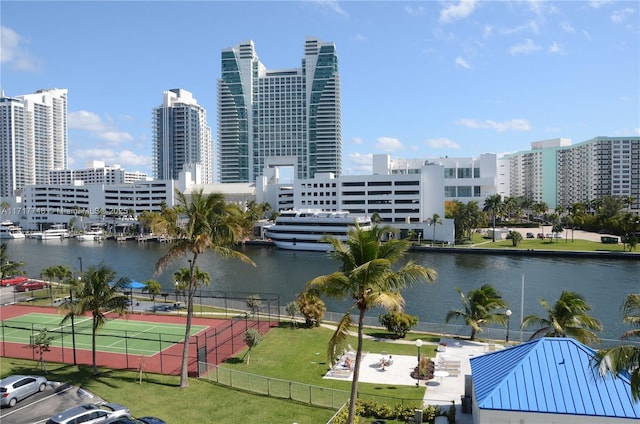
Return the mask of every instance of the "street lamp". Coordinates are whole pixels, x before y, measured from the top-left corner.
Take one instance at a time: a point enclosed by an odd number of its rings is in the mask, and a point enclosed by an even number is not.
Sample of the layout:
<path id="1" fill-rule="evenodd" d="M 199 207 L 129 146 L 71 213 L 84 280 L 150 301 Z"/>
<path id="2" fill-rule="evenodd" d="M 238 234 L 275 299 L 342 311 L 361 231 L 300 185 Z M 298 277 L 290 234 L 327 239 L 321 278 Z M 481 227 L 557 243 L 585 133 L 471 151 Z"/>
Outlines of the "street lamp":
<path id="1" fill-rule="evenodd" d="M 510 318 L 511 314 L 512 316 L 512 311 L 510 310 L 506 310 L 505 314 L 507 319 L 507 327 L 506 338 L 505 342 L 508 343 L 509 341 L 509 334 Z"/>
<path id="2" fill-rule="evenodd" d="M 178 281 L 176 281 L 174 282 L 175 288 L 175 298 L 177 304 L 178 301 L 178 289 L 179 285 Z"/>
<path id="3" fill-rule="evenodd" d="M 420 360 L 421 358 L 420 353 L 420 349 L 423 343 L 421 339 L 416 339 L 415 344 L 417 348 L 418 353 L 417 354 L 418 363 L 416 376 L 417 380 L 416 384 L 417 388 L 419 385 L 421 369 L 420 368 Z"/>

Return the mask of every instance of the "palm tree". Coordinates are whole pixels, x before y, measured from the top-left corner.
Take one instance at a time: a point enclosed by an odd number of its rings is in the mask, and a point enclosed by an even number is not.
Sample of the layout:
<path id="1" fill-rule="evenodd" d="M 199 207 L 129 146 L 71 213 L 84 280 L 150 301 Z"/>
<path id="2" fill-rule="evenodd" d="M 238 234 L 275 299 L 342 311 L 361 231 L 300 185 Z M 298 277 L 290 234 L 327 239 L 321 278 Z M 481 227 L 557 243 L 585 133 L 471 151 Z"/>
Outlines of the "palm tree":
<path id="1" fill-rule="evenodd" d="M 568 291 L 563 291 L 551 309 L 546 300 L 542 299 L 540 303 L 545 310 L 547 315 L 546 317 L 542 317 L 535 315 L 530 315 L 524 318 L 522 325 L 522 330 L 531 326 L 541 327 L 534 332 L 530 339 L 541 337 L 565 337 L 570 336 L 585 344 L 599 342 L 599 338 L 594 331 L 600 331 L 602 327 L 601 323 L 596 319 L 587 314 L 591 307 L 582 296 L 576 293 Z"/>
<path id="2" fill-rule="evenodd" d="M 338 299 L 351 299 L 354 303 L 342 318 L 328 344 L 328 355 L 330 363 L 334 363 L 340 348 L 345 346 L 346 338 L 352 323 L 350 311 L 355 309 L 358 313 L 357 328 L 357 346 L 349 408 L 348 423 L 354 423 L 355 408 L 362 349 L 364 319 L 366 311 L 377 306 L 388 310 L 404 307 L 404 301 L 399 290 L 416 283 L 434 281 L 437 275 L 436 271 L 416 264 L 410 261 L 396 271 L 392 268 L 394 264 L 404 257 L 409 247 L 409 242 L 395 237 L 382 244 L 382 236 L 390 232 L 392 228 L 375 226 L 372 230 L 366 231 L 358 227 L 351 230 L 345 243 L 332 236 L 328 236 L 324 239 L 331 244 L 330 256 L 340 262 L 340 270 L 330 274 L 317 277 L 307 283 L 307 290 Z"/>
<path id="3" fill-rule="evenodd" d="M 58 267 L 56 266 L 51 266 L 41 270 L 40 274 L 41 278 L 43 278 L 49 281 L 49 292 L 52 304 L 53 304 L 53 293 L 52 289 L 53 285 L 53 280 L 57 277 L 58 273 Z"/>
<path id="4" fill-rule="evenodd" d="M 154 279 L 149 279 L 144 283 L 144 287 L 142 288 L 142 292 L 145 293 L 145 292 L 150 294 L 152 298 L 153 305 L 153 309 L 155 312 L 155 300 L 156 296 L 160 294 L 162 290 L 162 288 L 159 282 Z"/>
<path id="5" fill-rule="evenodd" d="M 15 262 L 10 260 L 7 251 L 7 243 L 0 243 L 0 279 L 9 276 L 14 275 L 20 272 L 20 268 L 25 264 L 21 262 Z"/>
<path id="6" fill-rule="evenodd" d="M 602 377 L 610 373 L 617 377 L 627 374 L 630 377 L 632 398 L 636 401 L 640 401 L 640 347 L 637 345 L 622 345 L 599 351 L 594 358 L 594 365 L 598 370 Z M 622 306 L 623 321 L 635 327 L 631 330 L 624 332 L 621 338 L 626 339 L 632 337 L 640 337 L 640 294 L 628 294 Z"/>
<path id="7" fill-rule="evenodd" d="M 190 201 L 181 191 L 176 191 L 178 203 L 175 208 L 164 210 L 162 214 L 162 219 L 157 226 L 164 229 L 173 239 L 168 251 L 157 262 L 153 270 L 157 275 L 171 262 L 181 256 L 191 255 L 189 266 L 189 274 L 190 278 L 186 292 L 187 312 L 180 385 L 183 388 L 188 386 L 188 369 L 189 341 L 193 311 L 193 298 L 198 284 L 197 275 L 194 271 L 196 267 L 199 256 L 207 251 L 211 251 L 222 258 L 236 258 L 256 266 L 247 256 L 233 249 L 242 233 L 241 216 L 237 216 L 238 208 L 230 208 L 226 203 L 223 195 L 218 193 L 203 195 L 202 189 L 192 191 Z M 178 216 L 184 218 L 184 226 L 179 225 Z"/>
<path id="8" fill-rule="evenodd" d="M 68 312 L 62 320 L 62 325 L 74 316 L 90 312 L 92 317 L 92 359 L 94 376 L 99 374 L 96 363 L 96 335 L 98 330 L 103 327 L 107 319 L 106 312 L 114 312 L 121 316 L 126 313 L 127 297 L 119 291 L 130 281 L 124 277 L 114 282 L 116 273 L 104 264 L 97 266 L 90 266 L 88 270 L 83 273 L 82 279 L 74 282 L 72 286 L 73 300 L 64 303 L 59 307 Z"/>
<path id="9" fill-rule="evenodd" d="M 450 310 L 445 317 L 447 323 L 452 319 L 463 319 L 467 325 L 471 327 L 471 331 L 470 340 L 474 340 L 477 333 L 482 332 L 482 326 L 488 323 L 494 323 L 505 324 L 505 314 L 497 312 L 508 307 L 499 293 L 491 284 L 486 284 L 477 289 L 471 290 L 465 295 L 459 287 L 455 289 L 459 293 L 463 305 L 463 309 Z"/>
<path id="10" fill-rule="evenodd" d="M 433 226 L 433 236 L 432 243 L 435 244 L 436 236 L 436 227 L 439 223 L 441 226 L 443 222 L 439 214 L 436 213 L 435 212 L 429 220 L 429 224 Z"/>
<path id="11" fill-rule="evenodd" d="M 495 236 L 496 216 L 499 212 L 502 204 L 502 199 L 500 194 L 494 194 L 489 196 L 485 199 L 483 211 L 489 212 L 492 218 L 493 236 L 493 242 L 495 242 Z"/>

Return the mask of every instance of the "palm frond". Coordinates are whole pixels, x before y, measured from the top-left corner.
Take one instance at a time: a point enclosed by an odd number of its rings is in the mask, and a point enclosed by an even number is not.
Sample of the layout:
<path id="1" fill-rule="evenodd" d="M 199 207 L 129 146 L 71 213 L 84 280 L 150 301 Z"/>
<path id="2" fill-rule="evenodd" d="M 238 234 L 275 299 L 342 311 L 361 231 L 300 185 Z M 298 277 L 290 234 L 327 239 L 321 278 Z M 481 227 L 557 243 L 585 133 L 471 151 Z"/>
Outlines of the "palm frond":
<path id="1" fill-rule="evenodd" d="M 330 364 L 334 364 L 337 359 L 339 359 L 341 352 L 347 345 L 347 340 L 352 324 L 350 314 L 346 313 L 339 322 L 336 329 L 333 334 L 328 343 L 327 356 Z"/>

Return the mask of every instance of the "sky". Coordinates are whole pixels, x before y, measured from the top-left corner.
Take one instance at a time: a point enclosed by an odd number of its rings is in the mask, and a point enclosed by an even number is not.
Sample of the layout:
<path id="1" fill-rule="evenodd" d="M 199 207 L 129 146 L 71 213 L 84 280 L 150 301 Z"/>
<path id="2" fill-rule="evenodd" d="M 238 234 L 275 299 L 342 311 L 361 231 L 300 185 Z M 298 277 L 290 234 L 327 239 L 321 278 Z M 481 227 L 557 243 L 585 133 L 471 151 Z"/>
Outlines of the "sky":
<path id="1" fill-rule="evenodd" d="M 371 174 L 371 154 L 385 154 L 398 158 L 476 157 L 484 152 L 500 154 L 529 150 L 533 141 L 567 137 L 576 144 L 598 136 L 640 136 L 640 1 L 329 1 L 110 1 L 0 1 L 0 87 L 7 96 L 20 96 L 45 88 L 68 88 L 69 168 L 82 169 L 91 159 L 152 175 L 152 109 L 162 104 L 163 91 L 176 88 L 188 89 L 207 112 L 207 120 L 217 141 L 217 80 L 220 76 L 221 50 L 253 39 L 259 59 L 269 69 L 301 68 L 305 38 L 309 36 L 336 44 L 341 84 L 343 152 L 343 175 Z"/>

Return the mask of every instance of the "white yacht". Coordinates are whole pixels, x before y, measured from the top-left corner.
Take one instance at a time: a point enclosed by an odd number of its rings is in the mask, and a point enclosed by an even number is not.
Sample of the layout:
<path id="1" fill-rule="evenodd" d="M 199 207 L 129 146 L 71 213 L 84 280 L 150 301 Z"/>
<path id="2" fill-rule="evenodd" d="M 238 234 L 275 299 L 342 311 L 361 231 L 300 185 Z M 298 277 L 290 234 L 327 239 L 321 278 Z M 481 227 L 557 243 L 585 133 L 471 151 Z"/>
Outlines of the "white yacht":
<path id="1" fill-rule="evenodd" d="M 15 225 L 10 221 L 4 221 L 0 223 L 0 239 L 24 239 L 25 235 L 22 230 L 19 226 Z"/>
<path id="2" fill-rule="evenodd" d="M 58 239 L 66 238 L 70 236 L 69 230 L 65 228 L 60 224 L 53 225 L 53 227 L 42 232 L 34 233 L 32 234 L 33 238 L 41 240 Z"/>
<path id="3" fill-rule="evenodd" d="M 361 228 L 367 230 L 372 228 L 371 218 L 350 216 L 349 212 L 343 211 L 336 212 L 311 210 L 291 211 L 284 211 L 279 214 L 274 225 L 265 228 L 266 234 L 277 247 L 290 250 L 327 251 L 331 250 L 331 245 L 320 240 L 325 236 L 330 235 L 346 242 L 349 230 L 357 225 Z"/>
<path id="4" fill-rule="evenodd" d="M 75 235 L 75 239 L 79 241 L 98 241 L 102 240 L 103 236 L 103 231 L 101 230 L 97 230 L 95 231 L 85 231 L 84 233 Z"/>

